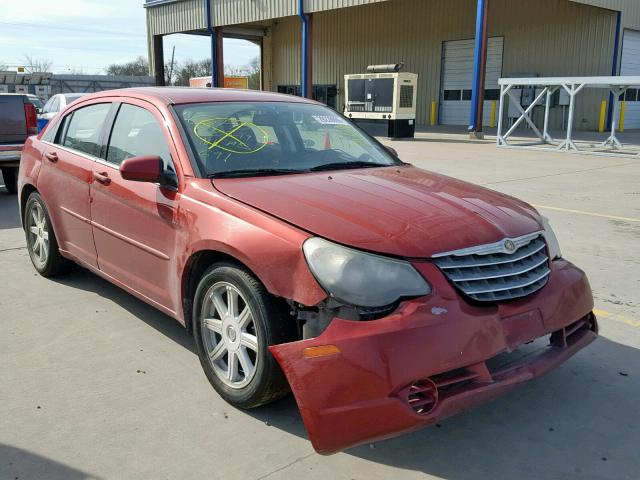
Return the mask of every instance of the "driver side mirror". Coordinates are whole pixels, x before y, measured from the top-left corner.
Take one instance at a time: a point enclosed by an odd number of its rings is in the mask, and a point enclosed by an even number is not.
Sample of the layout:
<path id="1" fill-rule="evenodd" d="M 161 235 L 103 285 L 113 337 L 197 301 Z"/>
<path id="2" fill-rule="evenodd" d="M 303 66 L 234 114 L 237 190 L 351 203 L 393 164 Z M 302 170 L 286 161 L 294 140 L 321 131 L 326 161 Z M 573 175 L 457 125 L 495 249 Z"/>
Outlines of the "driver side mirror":
<path id="1" fill-rule="evenodd" d="M 121 164 L 119 170 L 123 179 L 131 181 L 154 183 L 159 183 L 161 186 L 176 189 L 178 185 L 175 174 L 164 173 L 164 164 L 162 160 L 159 156 L 150 155 L 144 156 L 132 157 L 124 160 Z"/>

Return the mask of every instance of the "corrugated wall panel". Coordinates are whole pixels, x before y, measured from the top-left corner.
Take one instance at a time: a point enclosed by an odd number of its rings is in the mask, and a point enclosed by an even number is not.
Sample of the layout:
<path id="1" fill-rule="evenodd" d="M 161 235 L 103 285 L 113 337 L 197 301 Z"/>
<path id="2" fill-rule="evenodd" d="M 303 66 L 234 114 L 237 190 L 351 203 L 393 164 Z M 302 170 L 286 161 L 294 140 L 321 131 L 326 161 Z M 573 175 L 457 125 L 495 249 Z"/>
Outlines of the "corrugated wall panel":
<path id="1" fill-rule="evenodd" d="M 314 83 L 336 83 L 342 91 L 344 74 L 360 73 L 370 64 L 406 62 L 405 70 L 419 74 L 418 123 L 427 123 L 430 101 L 439 99 L 442 41 L 473 38 L 475 31 L 475 0 L 395 0 L 360 7 L 316 13 L 314 20 Z M 616 14 L 600 9 L 560 0 L 520 0 L 515 10 L 511 0 L 495 0 L 491 1 L 489 35 L 505 37 L 503 76 L 537 75 L 546 76 L 609 75 L 611 68 Z M 295 17 L 276 20 L 273 27 L 273 85 L 299 83 L 299 60 L 300 22 Z M 581 128 L 595 128 L 601 93 L 591 91 L 581 95 L 575 123 Z"/>
<path id="2" fill-rule="evenodd" d="M 204 10 L 205 11 L 203 0 L 182 0 L 182 1 L 164 4 L 148 8 L 147 12 L 148 30 L 151 35 L 168 34 L 179 32 L 184 32 L 202 29 L 206 27 Z"/>
<path id="3" fill-rule="evenodd" d="M 212 18 L 214 26 L 222 26 L 253 22 L 297 15 L 297 0 L 212 0 Z M 205 12 L 203 0 L 182 0 L 180 1 L 148 7 L 148 16 L 151 33 L 156 34 L 166 34 L 205 28 Z M 305 0 L 305 12 L 315 12 L 381 2 L 386 0 Z"/>
<path id="4" fill-rule="evenodd" d="M 214 25 L 219 26 L 239 24 L 295 15 L 297 14 L 297 2 L 294 0 L 214 0 L 212 4 L 214 8 L 212 12 Z"/>
<path id="5" fill-rule="evenodd" d="M 316 12 L 335 9 L 357 6 L 384 1 L 388 0 L 305 0 L 305 12 Z"/>
<path id="6" fill-rule="evenodd" d="M 229 25 L 253 22 L 298 15 L 297 0 L 216 0 L 213 4 L 213 25 Z M 386 0 L 305 0 L 305 12 L 316 12 L 381 2 Z"/>
<path id="7" fill-rule="evenodd" d="M 214 25 L 221 26 L 252 22 L 296 15 L 297 11 L 297 2 L 293 0 L 212 0 Z M 203 0 L 182 0 L 175 2 L 155 6 L 148 8 L 148 19 L 150 30 L 153 34 L 167 34 L 204 28 L 205 24 Z M 640 0 L 571 0 L 572 3 L 592 5 L 598 7 L 624 11 L 624 27 L 640 29 Z M 309 12 L 317 12 L 382 2 L 391 0 L 305 0 L 305 9 Z M 426 4 L 431 0 L 421 0 Z M 508 9 L 513 10 L 512 2 Z"/>
<path id="8" fill-rule="evenodd" d="M 624 27 L 639 30 L 640 28 L 640 0 L 570 0 L 576 3 L 580 3 L 594 6 L 623 12 L 623 23 Z"/>

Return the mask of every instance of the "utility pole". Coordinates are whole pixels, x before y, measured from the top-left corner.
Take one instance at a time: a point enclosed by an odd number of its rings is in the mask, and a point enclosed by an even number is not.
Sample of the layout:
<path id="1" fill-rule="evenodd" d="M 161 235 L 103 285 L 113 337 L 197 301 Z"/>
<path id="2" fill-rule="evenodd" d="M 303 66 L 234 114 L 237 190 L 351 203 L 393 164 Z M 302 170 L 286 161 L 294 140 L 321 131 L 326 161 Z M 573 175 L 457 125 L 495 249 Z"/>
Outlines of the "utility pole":
<path id="1" fill-rule="evenodd" d="M 174 45 L 172 50 L 172 54 L 171 59 L 169 71 L 168 84 L 171 85 L 171 83 L 173 76 L 174 67 L 175 49 L 175 45 Z"/>

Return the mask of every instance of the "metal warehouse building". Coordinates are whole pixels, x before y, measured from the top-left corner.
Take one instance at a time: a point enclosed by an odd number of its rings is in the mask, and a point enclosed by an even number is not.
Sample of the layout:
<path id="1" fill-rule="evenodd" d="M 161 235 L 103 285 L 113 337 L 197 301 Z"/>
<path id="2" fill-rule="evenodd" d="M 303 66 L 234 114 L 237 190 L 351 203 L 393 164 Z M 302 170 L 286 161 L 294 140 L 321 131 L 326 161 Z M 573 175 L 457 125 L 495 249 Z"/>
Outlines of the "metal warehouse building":
<path id="1" fill-rule="evenodd" d="M 484 119 L 488 122 L 493 102 L 499 97 L 498 78 L 506 77 L 640 75 L 640 0 L 156 0 L 146 0 L 150 61 L 158 85 L 164 82 L 162 36 L 179 33 L 211 36 L 214 84 L 221 85 L 222 37 L 244 38 L 262 45 L 263 89 L 313 96 L 342 112 L 344 104 L 344 75 L 363 73 L 368 65 L 405 62 L 405 71 L 418 73 L 417 125 L 429 125 L 433 101 L 437 106 L 437 123 L 444 125 L 469 125 L 473 99 L 481 102 L 473 66 L 485 66 Z M 597 129 L 601 100 L 609 100 L 605 92 L 587 91 L 582 94 L 574 119 L 579 129 Z M 626 94 L 626 128 L 640 128 L 640 94 L 632 88 Z M 556 107 L 552 118 L 553 126 L 559 128 L 563 120 L 561 109 Z M 480 41 L 479 32 L 485 32 L 486 42 Z"/>

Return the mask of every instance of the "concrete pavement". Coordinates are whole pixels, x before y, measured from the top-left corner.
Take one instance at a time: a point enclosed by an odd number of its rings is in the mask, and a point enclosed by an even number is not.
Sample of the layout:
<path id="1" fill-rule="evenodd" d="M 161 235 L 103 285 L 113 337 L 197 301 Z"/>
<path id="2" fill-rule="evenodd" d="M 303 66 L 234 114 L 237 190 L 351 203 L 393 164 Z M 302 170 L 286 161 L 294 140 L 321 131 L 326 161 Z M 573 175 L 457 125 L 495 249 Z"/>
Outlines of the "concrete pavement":
<path id="1" fill-rule="evenodd" d="M 61 279 L 47 280 L 35 274 L 27 254 L 17 212 L 16 197 L 0 192 L 0 479 L 168 478 L 255 479 L 471 479 L 637 479 L 640 468 L 637 443 L 640 436 L 640 203 L 640 161 L 626 158 L 594 157 L 496 149 L 491 142 L 468 142 L 463 136 L 422 134 L 414 142 L 392 142 L 403 159 L 425 168 L 486 185 L 536 204 L 555 226 L 565 256 L 587 270 L 595 293 L 603 337 L 557 370 L 497 400 L 419 432 L 326 457 L 315 454 L 308 441 L 295 404 L 291 398 L 249 413 L 237 410 L 223 402 L 204 379 L 191 338 L 176 322 L 81 268 Z"/>

